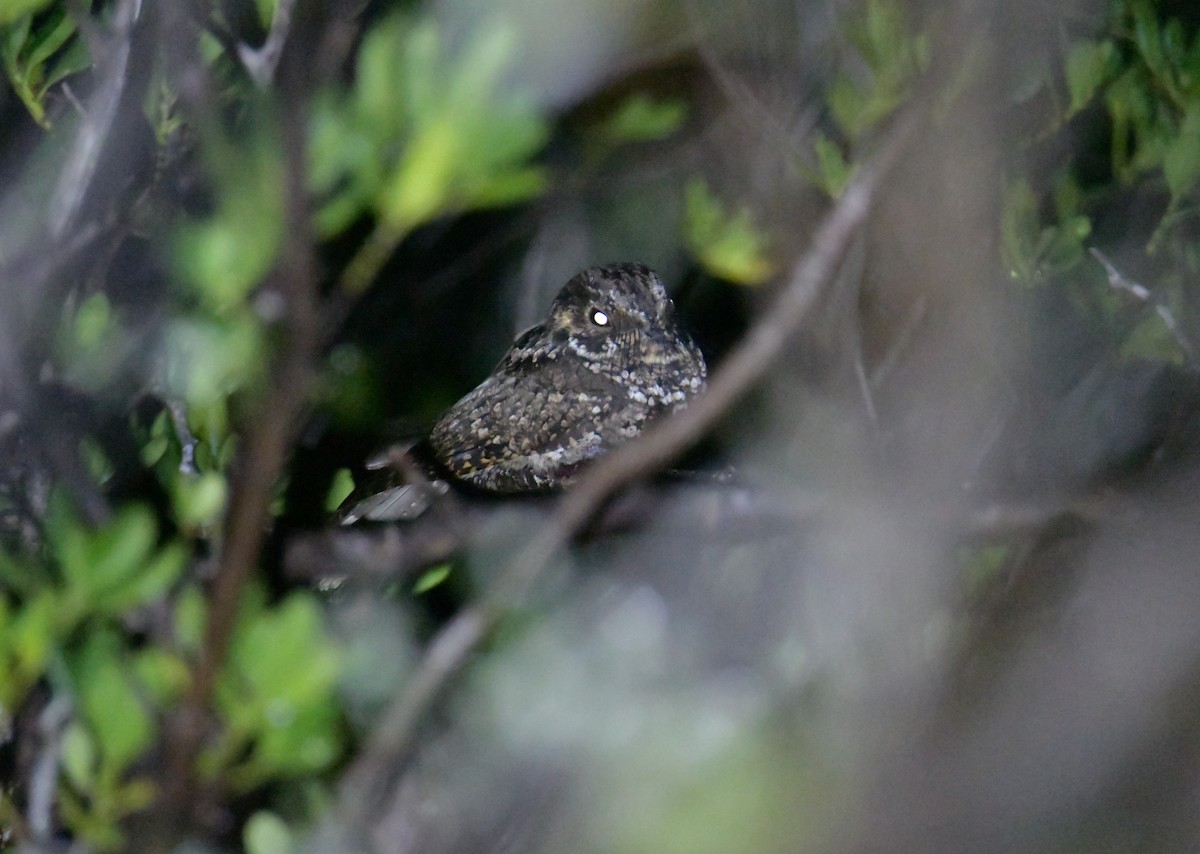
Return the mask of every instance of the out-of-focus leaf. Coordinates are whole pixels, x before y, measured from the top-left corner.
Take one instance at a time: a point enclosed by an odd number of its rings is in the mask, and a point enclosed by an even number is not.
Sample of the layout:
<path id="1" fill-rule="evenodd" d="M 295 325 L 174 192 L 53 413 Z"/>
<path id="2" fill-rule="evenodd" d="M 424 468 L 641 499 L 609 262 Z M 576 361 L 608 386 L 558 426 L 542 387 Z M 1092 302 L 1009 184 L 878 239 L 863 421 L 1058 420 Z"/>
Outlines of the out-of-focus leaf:
<path id="1" fill-rule="evenodd" d="M 826 96 L 830 110 L 839 126 L 849 139 L 854 140 L 870 129 L 904 102 L 910 84 L 928 63 L 930 51 L 928 34 L 911 32 L 905 8 L 892 0 L 869 0 L 863 14 L 849 19 L 844 26 L 846 36 L 870 71 L 864 74 L 843 71 L 831 85 Z"/>
<path id="2" fill-rule="evenodd" d="M 1063 187 L 1056 196 L 1059 202 L 1058 221 L 1044 226 L 1038 211 L 1038 199 L 1028 181 L 1021 180 L 1013 183 L 1005 191 L 1001 230 L 1001 254 L 1012 278 L 1026 285 L 1036 284 L 1051 275 L 1061 273 L 1076 266 L 1084 256 L 1084 242 L 1091 232 L 1091 223 L 1088 217 L 1062 206 L 1073 204 L 1073 191 Z"/>
<path id="3" fill-rule="evenodd" d="M 200 418 L 215 418 L 222 423 L 192 425 L 210 441 L 219 442 L 224 438 L 225 402 L 228 395 L 252 383 L 261 375 L 264 356 L 263 329 L 251 314 L 243 311 L 218 320 L 207 320 L 195 317 L 181 317 L 172 322 L 164 339 L 165 351 L 161 369 L 163 386 L 172 396 L 187 402 L 190 411 Z"/>
<path id="4" fill-rule="evenodd" d="M 86 792 L 94 788 L 97 759 L 97 751 L 95 742 L 85 727 L 73 721 L 66 729 L 63 735 L 61 751 L 61 760 L 68 779 L 80 790 Z"/>
<path id="5" fill-rule="evenodd" d="M 84 300 L 73 312 L 66 311 L 56 339 L 56 352 L 63 376 L 69 382 L 87 389 L 102 389 L 110 384 L 133 349 L 133 343 L 120 322 L 107 297 L 102 293 L 96 293 Z"/>
<path id="6" fill-rule="evenodd" d="M 148 747 L 154 735 L 153 724 L 141 703 L 126 671 L 116 637 L 108 632 L 93 632 L 88 637 L 83 648 L 69 658 L 68 665 L 83 716 L 91 732 L 95 735 L 99 756 L 117 775 Z"/>
<path id="7" fill-rule="evenodd" d="M 304 703 L 292 705 L 277 703 L 269 707 L 265 726 L 261 729 L 249 764 L 240 773 L 234 771 L 235 782 L 238 776 L 244 776 L 243 785 L 247 787 L 259 784 L 264 777 L 289 776 L 311 773 L 326 767 L 337 758 L 341 743 L 338 726 L 339 710 L 331 693 Z"/>
<path id="8" fill-rule="evenodd" d="M 310 772 L 323 767 L 336 758 L 340 746 L 339 713 L 333 689 L 340 669 L 339 657 L 322 624 L 320 611 L 311 596 L 295 593 L 275 608 L 267 609 L 250 603 L 244 608 L 232 643 L 230 659 L 219 681 L 216 696 L 226 727 L 225 742 L 207 753 L 204 763 L 211 774 L 243 752 L 243 745 L 251 745 L 250 758 L 225 772 L 233 786 L 246 789 L 271 776 Z"/>
<path id="9" fill-rule="evenodd" d="M 1165 151 L 1163 162 L 1163 173 L 1173 198 L 1177 200 L 1189 193 L 1197 184 L 1200 179 L 1200 94 L 1190 106 L 1179 127 L 1178 134 Z"/>
<path id="10" fill-rule="evenodd" d="M 52 590 L 43 590 L 33 598 L 22 603 L 19 609 L 13 611 L 4 597 L 0 595 L 0 666 L 6 676 L 0 683 L 0 707 L 15 709 L 25 693 L 41 676 L 57 640 L 60 602 Z"/>
<path id="11" fill-rule="evenodd" d="M 108 593 L 135 575 L 148 558 L 156 536 L 156 523 L 149 509 L 140 505 L 127 505 L 121 509 L 111 522 L 88 538 L 85 565 L 73 567 L 73 574 L 67 577 L 70 583 L 90 595 Z"/>
<path id="12" fill-rule="evenodd" d="M 417 580 L 413 587 L 413 594 L 418 595 L 427 592 L 443 583 L 449 577 L 451 570 L 450 564 L 443 564 L 427 571 Z"/>
<path id="13" fill-rule="evenodd" d="M 822 189 L 833 198 L 839 197 L 853 174 L 853 168 L 846 160 L 839 146 L 822 133 L 817 133 L 814 146 L 817 157 L 819 182 Z"/>
<path id="14" fill-rule="evenodd" d="M 1115 66 L 1116 56 L 1115 47 L 1111 41 L 1094 42 L 1084 41 L 1074 44 L 1067 57 L 1065 70 L 1070 100 L 1069 115 L 1079 112 L 1088 104 L 1100 86 L 1105 83 Z"/>
<path id="15" fill-rule="evenodd" d="M 0 0 L 0 25 L 7 25 L 24 16 L 30 16 L 49 5 L 54 0 Z"/>
<path id="16" fill-rule="evenodd" d="M 317 228 L 324 235 L 343 228 L 363 213 L 374 211 L 384 229 L 373 253 L 386 252 L 411 229 L 438 217 L 476 208 L 521 202 L 542 191 L 546 182 L 540 170 L 526 161 L 545 143 L 547 126 L 527 104 L 501 90 L 504 70 L 515 57 L 516 41 L 512 28 L 501 26 L 485 27 L 452 57 L 444 56 L 438 30 L 431 18 L 414 22 L 396 15 L 377 24 L 365 37 L 359 58 L 354 89 L 342 97 L 321 97 L 313 114 L 310 175 L 322 202 L 317 214 Z"/>
<path id="17" fill-rule="evenodd" d="M 104 484 L 112 475 L 114 470 L 113 465 L 100 443 L 89 437 L 85 437 L 79 442 L 80 455 L 89 474 L 97 483 Z"/>
<path id="18" fill-rule="evenodd" d="M 209 471 L 196 476 L 189 476 L 177 472 L 173 482 L 172 496 L 179 520 L 189 525 L 204 525 L 212 523 L 224 509 L 228 494 L 228 488 L 224 476 L 214 471 Z"/>
<path id="19" fill-rule="evenodd" d="M 74 20 L 61 8 L 38 18 L 39 25 L 34 29 L 32 13 L 41 3 L 31 4 L 25 0 L 3 0 L 8 5 L 0 5 L 0 49 L 6 74 L 14 90 L 34 119 L 45 127 L 49 127 L 43 100 L 48 88 L 65 77 L 90 66 L 90 59 L 84 46 L 75 36 L 76 28 Z"/>
<path id="20" fill-rule="evenodd" d="M 323 629 L 320 612 L 313 597 L 301 594 L 293 594 L 272 610 L 254 616 L 239 628 L 234 640 L 231 658 L 240 675 L 260 698 L 267 703 L 281 697 L 302 700 L 318 695 L 332 684 L 337 672 L 337 658 L 331 643 Z M 295 666 L 296 661 L 304 661 L 304 667 L 298 670 Z"/>
<path id="21" fill-rule="evenodd" d="M 172 542 L 165 547 L 148 562 L 141 567 L 135 577 L 95 601 L 96 605 L 116 613 L 132 607 L 153 601 L 166 593 L 180 576 L 187 560 L 186 550 L 178 543 Z"/>
<path id="22" fill-rule="evenodd" d="M 207 610 L 207 604 L 203 594 L 197 587 L 189 585 L 176 596 L 173 620 L 175 638 L 181 650 L 193 654 L 198 651 L 202 643 Z"/>
<path id="23" fill-rule="evenodd" d="M 156 703 L 164 704 L 180 696 L 189 683 L 189 672 L 186 664 L 177 655 L 164 649 L 152 647 L 138 651 L 134 659 L 134 671 L 139 681 Z"/>
<path id="24" fill-rule="evenodd" d="M 688 183 L 685 193 L 685 240 L 689 249 L 701 264 L 713 274 L 730 281 L 750 285 L 759 284 L 767 280 L 773 273 L 773 266 L 767 256 L 767 238 L 753 226 L 748 208 L 730 214 L 703 180 L 697 178 Z"/>
<path id="25" fill-rule="evenodd" d="M 219 137 L 212 133 L 206 147 L 208 164 L 218 189 L 216 210 L 209 217 L 191 222 L 178 230 L 173 248 L 175 266 L 181 278 L 212 314 L 222 317 L 243 309 L 246 298 L 274 263 L 282 237 L 283 201 L 281 156 L 271 130 L 254 125 L 244 130 L 238 139 Z"/>
<path id="26" fill-rule="evenodd" d="M 156 142 L 160 146 L 166 146 L 184 125 L 184 120 L 177 110 L 178 95 L 167 74 L 160 69 L 156 69 L 151 78 L 143 103 L 142 109 L 153 130 Z"/>
<path id="27" fill-rule="evenodd" d="M 334 512 L 349 495 L 353 491 L 354 485 L 353 477 L 348 469 L 342 467 L 335 474 L 327 493 L 324 505 L 328 512 Z"/>
<path id="28" fill-rule="evenodd" d="M 687 103 L 678 99 L 655 100 L 643 94 L 635 94 L 625 100 L 600 128 L 600 132 L 610 144 L 661 140 L 674 133 L 681 127 L 687 116 Z"/>
<path id="29" fill-rule="evenodd" d="M 260 21 L 265 28 L 269 28 L 275 14 L 278 3 L 278 0 L 255 0 L 255 5 L 259 14 Z"/>
<path id="30" fill-rule="evenodd" d="M 1150 363 L 1165 363 L 1184 364 L 1187 354 L 1182 351 L 1177 340 L 1159 315 L 1151 313 L 1139 323 L 1121 344 L 1119 352 L 1121 358 L 1130 361 L 1144 361 Z"/>
<path id="31" fill-rule="evenodd" d="M 249 197 L 232 203 L 214 218 L 204 223 L 198 223 L 181 231 L 177 239 L 177 253 L 181 271 L 217 312 L 225 311 L 241 302 L 261 279 L 273 263 L 279 238 L 278 217 L 263 216 Z"/>
<path id="32" fill-rule="evenodd" d="M 293 851 L 294 841 L 288 826 L 277 814 L 266 811 L 260 811 L 253 814 L 247 822 L 243 833 L 244 847 L 247 854 L 288 854 Z"/>

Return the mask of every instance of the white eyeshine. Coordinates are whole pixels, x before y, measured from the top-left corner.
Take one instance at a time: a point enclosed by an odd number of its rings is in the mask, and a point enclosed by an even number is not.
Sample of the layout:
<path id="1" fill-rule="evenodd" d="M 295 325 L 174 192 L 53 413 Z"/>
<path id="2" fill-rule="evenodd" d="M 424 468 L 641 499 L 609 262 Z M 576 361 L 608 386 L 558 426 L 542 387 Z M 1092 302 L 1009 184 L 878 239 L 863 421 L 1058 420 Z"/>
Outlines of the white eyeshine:
<path id="1" fill-rule="evenodd" d="M 592 322 L 599 326 L 606 326 L 609 322 L 609 318 L 607 314 L 600 310 L 596 310 L 592 313 L 591 318 Z"/>

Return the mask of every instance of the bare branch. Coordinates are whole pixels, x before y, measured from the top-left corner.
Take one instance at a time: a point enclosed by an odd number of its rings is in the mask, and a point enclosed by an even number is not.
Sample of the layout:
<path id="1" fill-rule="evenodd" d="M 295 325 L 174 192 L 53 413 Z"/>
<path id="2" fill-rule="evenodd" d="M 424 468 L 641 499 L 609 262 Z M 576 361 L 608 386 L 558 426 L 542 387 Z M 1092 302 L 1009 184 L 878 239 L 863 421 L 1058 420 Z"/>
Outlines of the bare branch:
<path id="1" fill-rule="evenodd" d="M 233 481 L 219 566 L 212 588 L 203 643 L 188 696 L 175 723 L 168 774 L 169 798 L 177 808 L 188 806 L 196 755 L 200 748 L 213 689 L 230 646 L 241 594 L 256 569 L 265 535 L 274 487 L 287 459 L 314 381 L 314 365 L 322 338 L 318 296 L 319 276 L 314 250 L 309 201 L 306 191 L 305 123 L 301 99 L 292 91 L 282 112 L 284 159 L 285 236 L 276 267 L 265 286 L 276 290 L 284 301 L 283 338 L 268 391 L 249 425 Z"/>
<path id="2" fill-rule="evenodd" d="M 59 695 L 49 702 L 38 718 L 38 728 L 43 742 L 32 772 L 29 789 L 28 828 L 33 840 L 40 843 L 49 841 L 53 831 L 53 814 L 63 734 L 72 716 L 72 704 L 68 698 Z"/>
<path id="3" fill-rule="evenodd" d="M 1190 340 L 1179 325 L 1167 303 L 1148 287 L 1124 276 L 1115 266 L 1099 249 L 1092 247 L 1089 251 L 1093 256 L 1105 269 L 1109 285 L 1115 289 L 1127 293 L 1134 299 L 1153 308 L 1185 355 L 1189 363 L 1196 364 L 1196 352 Z"/>

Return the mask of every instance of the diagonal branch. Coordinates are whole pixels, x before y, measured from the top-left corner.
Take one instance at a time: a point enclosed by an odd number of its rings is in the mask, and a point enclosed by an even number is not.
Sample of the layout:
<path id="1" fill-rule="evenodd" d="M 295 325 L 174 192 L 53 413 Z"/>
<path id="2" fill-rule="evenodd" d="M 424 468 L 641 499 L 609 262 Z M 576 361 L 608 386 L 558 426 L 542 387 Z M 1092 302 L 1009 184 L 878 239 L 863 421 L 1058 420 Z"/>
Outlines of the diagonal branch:
<path id="1" fill-rule="evenodd" d="M 479 644 L 495 629 L 513 604 L 521 601 L 545 575 L 554 556 L 618 488 L 660 467 L 701 438 L 768 370 L 832 280 L 848 245 L 863 226 L 878 186 L 908 138 L 913 122 L 900 121 L 875 159 L 864 166 L 823 221 L 808 252 L 798 262 L 791 277 L 774 302 L 714 373 L 706 393 L 677 413 L 652 425 L 642 436 L 616 450 L 588 471 L 558 502 L 554 513 L 500 574 L 498 583 L 482 601 L 461 611 L 434 638 L 411 681 L 387 709 L 361 753 L 342 779 L 339 807 L 347 827 L 361 828 L 377 813 L 392 780 L 410 753 L 422 721 Z"/>

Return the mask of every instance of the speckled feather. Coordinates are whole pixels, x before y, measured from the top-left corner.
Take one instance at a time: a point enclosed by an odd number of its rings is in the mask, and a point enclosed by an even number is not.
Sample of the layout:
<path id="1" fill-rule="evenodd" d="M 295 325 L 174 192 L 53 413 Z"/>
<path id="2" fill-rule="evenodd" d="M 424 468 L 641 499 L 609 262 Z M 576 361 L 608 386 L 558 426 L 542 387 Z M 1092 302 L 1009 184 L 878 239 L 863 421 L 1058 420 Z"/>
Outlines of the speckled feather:
<path id="1" fill-rule="evenodd" d="M 673 306 L 659 277 L 643 264 L 620 264 L 589 269 L 573 277 L 556 296 L 546 320 L 523 334 L 488 377 L 441 416 L 429 438 L 436 457 L 457 478 L 485 491 L 508 493 L 548 490 L 570 484 L 582 465 L 638 434 L 652 419 L 681 406 L 705 388 L 706 366 L 701 352 L 676 326 Z"/>

